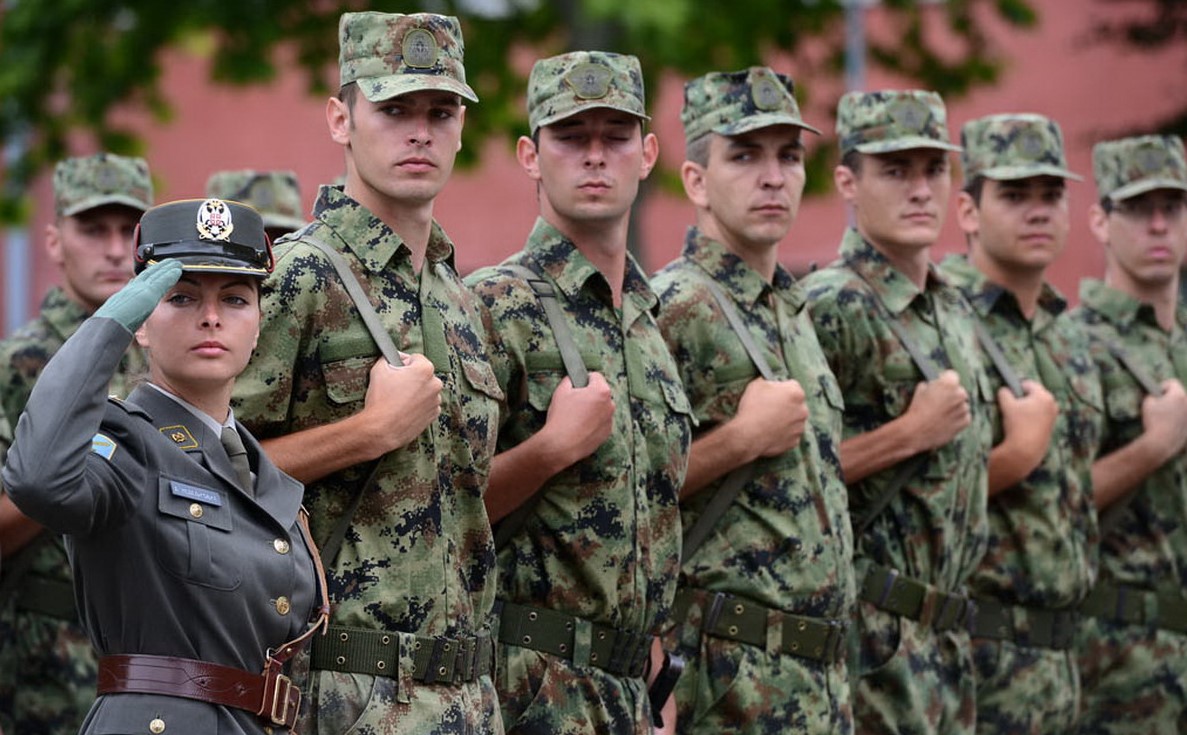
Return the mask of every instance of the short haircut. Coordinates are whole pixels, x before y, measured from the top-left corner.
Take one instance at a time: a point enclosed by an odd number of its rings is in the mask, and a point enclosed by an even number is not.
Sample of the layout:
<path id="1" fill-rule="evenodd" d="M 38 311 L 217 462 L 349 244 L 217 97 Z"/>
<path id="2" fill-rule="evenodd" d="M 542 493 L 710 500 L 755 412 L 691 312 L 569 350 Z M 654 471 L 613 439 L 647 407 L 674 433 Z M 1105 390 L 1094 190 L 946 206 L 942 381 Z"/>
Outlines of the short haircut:
<path id="1" fill-rule="evenodd" d="M 981 203 L 982 195 L 984 188 L 985 177 L 981 175 L 976 175 L 973 179 L 965 184 L 963 191 L 971 197 L 975 205 L 979 208 Z"/>
<path id="2" fill-rule="evenodd" d="M 350 82 L 341 87 L 336 97 L 346 105 L 348 109 L 352 112 L 358 95 L 358 87 L 356 82 Z"/>
<path id="3" fill-rule="evenodd" d="M 844 166 L 851 170 L 856 175 L 860 175 L 862 167 L 863 158 L 864 154 L 855 149 L 851 149 L 843 154 L 840 161 L 840 165 Z"/>
<path id="4" fill-rule="evenodd" d="M 704 168 L 709 165 L 710 143 L 712 134 L 707 134 L 698 137 L 686 143 L 686 148 L 685 159 L 698 165 Z"/>

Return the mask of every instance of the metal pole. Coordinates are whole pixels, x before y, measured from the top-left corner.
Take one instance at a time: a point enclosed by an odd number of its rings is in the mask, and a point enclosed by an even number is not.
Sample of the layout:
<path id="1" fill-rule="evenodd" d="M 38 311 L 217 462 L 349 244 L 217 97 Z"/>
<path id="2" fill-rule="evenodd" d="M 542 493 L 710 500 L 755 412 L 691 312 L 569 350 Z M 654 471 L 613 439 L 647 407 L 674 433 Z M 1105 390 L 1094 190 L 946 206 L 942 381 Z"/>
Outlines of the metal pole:
<path id="1" fill-rule="evenodd" d="M 22 226 L 12 226 L 5 231 L 4 264 L 4 307 L 5 319 L 3 336 L 10 335 L 28 320 L 28 307 L 30 287 L 33 273 L 30 255 L 28 227 Z M 15 135 L 4 147 L 3 155 L 6 169 L 11 169 L 12 165 L 20 156 L 26 146 L 25 135 Z"/>
<path id="2" fill-rule="evenodd" d="M 846 90 L 851 91 L 863 91 L 865 87 L 866 51 L 865 14 L 870 4 L 869 0 L 846 0 L 844 5 L 845 9 L 845 70 Z"/>

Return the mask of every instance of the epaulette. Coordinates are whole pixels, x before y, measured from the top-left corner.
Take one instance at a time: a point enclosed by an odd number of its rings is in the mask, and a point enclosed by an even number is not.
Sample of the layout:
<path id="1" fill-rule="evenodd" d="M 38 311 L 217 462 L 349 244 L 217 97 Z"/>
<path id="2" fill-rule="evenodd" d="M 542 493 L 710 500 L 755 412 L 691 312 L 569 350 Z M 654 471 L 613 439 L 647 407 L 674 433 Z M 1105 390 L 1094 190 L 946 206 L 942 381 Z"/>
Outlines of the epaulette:
<path id="1" fill-rule="evenodd" d="M 142 408 L 134 404 L 129 403 L 115 395 L 108 395 L 108 403 L 121 409 L 127 414 L 135 416 L 141 416 L 151 421 L 150 415 Z"/>

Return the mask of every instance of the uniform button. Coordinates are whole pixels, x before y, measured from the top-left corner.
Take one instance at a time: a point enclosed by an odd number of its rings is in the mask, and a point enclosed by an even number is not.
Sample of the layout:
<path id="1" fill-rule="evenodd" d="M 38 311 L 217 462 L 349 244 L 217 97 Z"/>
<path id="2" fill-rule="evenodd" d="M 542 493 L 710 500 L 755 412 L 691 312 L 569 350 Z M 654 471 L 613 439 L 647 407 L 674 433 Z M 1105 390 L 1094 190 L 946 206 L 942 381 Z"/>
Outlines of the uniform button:
<path id="1" fill-rule="evenodd" d="M 149 730 L 155 734 L 163 733 L 166 728 L 165 722 L 159 718 L 154 718 L 149 724 Z"/>
<path id="2" fill-rule="evenodd" d="M 291 607 L 288 598 L 283 595 L 276 600 L 275 605 L 277 612 L 282 615 L 287 615 L 290 611 Z"/>
<path id="3" fill-rule="evenodd" d="M 190 514 L 193 518 L 197 519 L 202 517 L 204 512 L 202 507 L 199 503 L 194 503 L 190 505 L 189 510 Z M 154 720 L 155 722 L 160 720 Z M 163 729 L 163 723 L 162 726 Z"/>
<path id="4" fill-rule="evenodd" d="M 289 543 L 283 539 L 278 538 L 274 540 L 273 544 L 275 551 L 279 554 L 287 554 L 290 549 Z"/>

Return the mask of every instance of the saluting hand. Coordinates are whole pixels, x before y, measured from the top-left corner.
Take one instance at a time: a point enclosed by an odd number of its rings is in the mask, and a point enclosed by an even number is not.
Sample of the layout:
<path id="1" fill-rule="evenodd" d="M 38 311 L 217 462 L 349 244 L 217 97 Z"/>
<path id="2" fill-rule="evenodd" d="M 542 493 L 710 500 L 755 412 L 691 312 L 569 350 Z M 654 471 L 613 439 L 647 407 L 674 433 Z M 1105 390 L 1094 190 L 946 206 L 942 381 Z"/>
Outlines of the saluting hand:
<path id="1" fill-rule="evenodd" d="M 731 422 L 746 435 L 745 445 L 752 448 L 755 457 L 773 457 L 783 454 L 798 445 L 804 433 L 809 416 L 805 392 L 797 380 L 770 381 L 762 378 L 756 378 L 747 385 L 740 399 L 737 412 Z"/>
<path id="2" fill-rule="evenodd" d="M 182 263 L 175 259 L 165 259 L 149 266 L 135 278 L 106 300 L 95 313 L 95 317 L 113 319 L 130 332 L 135 332 L 153 312 L 163 297 L 179 280 L 183 271 Z"/>
<path id="3" fill-rule="evenodd" d="M 422 433 L 440 415 L 442 383 L 435 375 L 433 364 L 423 354 L 403 355 L 404 366 L 393 367 L 382 357 L 372 366 L 362 413 L 372 419 L 373 424 L 368 432 L 371 438 L 380 443 L 376 456 L 406 445 Z"/>
<path id="4" fill-rule="evenodd" d="M 959 374 L 950 369 L 944 371 L 933 381 L 919 383 L 916 387 L 906 413 L 915 420 L 916 427 L 915 436 L 924 450 L 932 450 L 947 444 L 972 422 L 968 395 L 960 382 Z"/>

